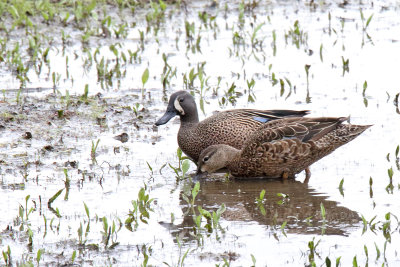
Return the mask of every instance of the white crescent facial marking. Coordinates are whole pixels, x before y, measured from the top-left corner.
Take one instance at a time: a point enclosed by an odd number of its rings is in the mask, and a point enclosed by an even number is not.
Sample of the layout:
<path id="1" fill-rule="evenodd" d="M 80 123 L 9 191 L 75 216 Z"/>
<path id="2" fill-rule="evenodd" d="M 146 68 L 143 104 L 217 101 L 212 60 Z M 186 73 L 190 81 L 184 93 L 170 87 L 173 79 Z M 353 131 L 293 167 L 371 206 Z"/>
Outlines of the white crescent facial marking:
<path id="1" fill-rule="evenodd" d="M 175 98 L 174 105 L 175 109 L 181 114 L 179 115 L 183 115 L 181 116 L 185 115 L 184 109 L 182 108 L 179 102 L 178 97 L 176 100 Z"/>

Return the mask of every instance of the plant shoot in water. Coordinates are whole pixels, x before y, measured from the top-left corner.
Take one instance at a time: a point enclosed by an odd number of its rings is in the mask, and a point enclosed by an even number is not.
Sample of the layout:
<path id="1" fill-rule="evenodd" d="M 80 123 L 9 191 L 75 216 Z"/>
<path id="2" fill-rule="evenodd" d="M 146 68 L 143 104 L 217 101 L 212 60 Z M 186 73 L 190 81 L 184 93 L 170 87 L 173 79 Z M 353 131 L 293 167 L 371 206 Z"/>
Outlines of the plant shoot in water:
<path id="1" fill-rule="evenodd" d="M 361 8 L 360 9 L 360 15 L 362 23 L 362 32 L 363 30 L 362 37 L 362 48 L 365 44 L 364 37 L 365 35 L 369 41 L 370 41 L 373 45 L 371 36 L 367 33 L 367 29 L 373 17 L 373 14 L 371 14 L 366 20 L 364 14 Z"/>
<path id="2" fill-rule="evenodd" d="M 363 85 L 363 89 L 362 94 L 364 102 L 365 107 L 368 107 L 368 101 L 366 96 L 365 94 L 368 84 L 367 86 L 367 81 L 364 81 Z"/>
<path id="3" fill-rule="evenodd" d="M 121 222 L 118 218 L 120 227 L 117 229 L 116 230 L 116 225 L 114 219 L 112 222 L 112 226 L 109 226 L 107 218 L 105 216 L 100 220 L 102 220 L 103 226 L 103 231 L 101 231 L 102 237 L 102 242 L 104 245 L 106 249 L 112 249 L 118 245 L 120 243 L 113 239 L 115 238 L 116 240 L 117 234 L 117 233 L 121 228 L 122 223 Z M 112 243 L 111 246 L 108 246 L 110 240 L 110 238 Z"/>
<path id="4" fill-rule="evenodd" d="M 174 171 L 178 180 L 182 180 L 185 179 L 188 169 L 189 171 L 190 166 L 190 162 L 188 157 L 184 156 L 182 156 L 182 150 L 178 147 L 177 151 L 178 163 L 178 167 L 173 167 L 172 165 L 168 163 L 169 167 Z"/>
<path id="5" fill-rule="evenodd" d="M 343 187 L 344 179 L 343 177 L 339 184 L 339 188 L 338 186 L 339 191 L 343 198 L 344 196 Z"/>
<path id="6" fill-rule="evenodd" d="M 144 87 L 148 80 L 149 76 L 149 72 L 148 68 L 146 68 L 142 75 L 142 98 L 144 95 Z"/>
<path id="7" fill-rule="evenodd" d="M 342 76 L 344 76 L 346 72 L 349 72 L 349 59 L 346 59 L 346 61 L 342 55 L 341 59 L 342 57 L 342 67 L 343 73 L 342 71 Z"/>
<path id="8" fill-rule="evenodd" d="M 266 192 L 264 188 L 260 193 L 259 197 L 256 200 L 258 210 L 259 208 L 261 213 L 264 217 L 266 215 L 266 211 L 264 206 L 265 200 L 265 192 Z"/>
<path id="9" fill-rule="evenodd" d="M 98 139 L 96 143 L 96 145 L 92 140 L 91 153 L 91 159 L 94 164 L 97 164 L 96 156 L 96 152 L 98 147 L 98 145 L 100 141 L 100 139 Z"/>
<path id="10" fill-rule="evenodd" d="M 150 217 L 150 212 L 153 212 L 152 205 L 154 198 L 150 198 L 148 193 L 147 195 L 146 192 L 147 187 L 145 184 L 145 187 L 141 188 L 138 193 L 138 196 L 137 200 L 132 200 L 132 203 L 133 209 L 129 211 L 128 216 L 128 217 L 125 221 L 125 226 L 128 230 L 133 231 L 135 231 L 139 225 L 139 222 L 143 222 L 143 223 L 147 224 Z M 133 228 L 132 226 L 133 223 Z"/>
<path id="11" fill-rule="evenodd" d="M 87 83 L 85 86 L 83 96 L 82 94 L 81 99 L 84 103 L 88 103 L 88 96 L 89 90 L 89 86 Z"/>

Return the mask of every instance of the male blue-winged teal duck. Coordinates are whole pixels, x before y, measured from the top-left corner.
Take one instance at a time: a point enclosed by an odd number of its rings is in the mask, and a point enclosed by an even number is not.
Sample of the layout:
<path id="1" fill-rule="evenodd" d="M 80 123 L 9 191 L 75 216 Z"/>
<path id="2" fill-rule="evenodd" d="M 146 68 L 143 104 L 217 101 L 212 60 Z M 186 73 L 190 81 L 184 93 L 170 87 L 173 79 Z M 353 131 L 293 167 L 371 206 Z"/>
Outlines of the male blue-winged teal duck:
<path id="1" fill-rule="evenodd" d="M 228 145 L 221 144 L 210 146 L 201 152 L 198 163 L 198 173 L 201 178 L 202 173 L 212 173 L 218 170 L 226 167 L 232 176 L 239 177 L 294 178 L 295 175 L 302 171 L 307 169 L 310 165 L 334 151 L 337 148 L 351 141 L 372 125 L 362 125 L 342 124 L 348 118 L 341 117 L 337 118 L 285 118 L 267 123 L 251 135 L 241 150 Z M 306 178 L 308 181 L 310 173 L 306 173 L 308 177 Z"/>
<path id="2" fill-rule="evenodd" d="M 223 111 L 218 113 L 199 122 L 199 118 L 196 104 L 192 95 L 186 91 L 178 91 L 171 95 L 166 112 L 155 124 L 158 126 L 166 123 L 175 116 L 179 115 L 181 123 L 177 138 L 179 146 L 185 154 L 197 162 L 201 151 L 211 145 L 218 144 L 225 144 L 240 149 L 252 132 L 267 122 L 289 116 L 301 117 L 309 113 L 306 111 L 282 110 L 267 110 L 239 109 Z"/>

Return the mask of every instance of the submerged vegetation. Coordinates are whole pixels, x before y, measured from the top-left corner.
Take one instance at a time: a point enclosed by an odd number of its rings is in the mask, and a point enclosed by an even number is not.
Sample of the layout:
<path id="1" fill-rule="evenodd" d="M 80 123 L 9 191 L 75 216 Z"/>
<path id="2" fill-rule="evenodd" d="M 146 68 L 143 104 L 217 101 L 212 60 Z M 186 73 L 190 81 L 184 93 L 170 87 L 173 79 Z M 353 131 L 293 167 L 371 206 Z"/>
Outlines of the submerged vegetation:
<path id="1" fill-rule="evenodd" d="M 50 1 L 11 0 L 0 2 L 0 186 L 1 203 L 0 234 L 1 265 L 10 266 L 59 265 L 95 265 L 176 266 L 195 265 L 236 266 L 281 265 L 330 266 L 367 265 L 394 266 L 398 263 L 400 168 L 399 157 L 399 90 L 397 77 L 399 24 L 398 3 L 355 3 L 279 1 L 179 1 L 94 0 Z M 309 185 L 295 181 L 238 181 L 228 179 L 224 174 L 213 179 L 196 181 L 191 177 L 196 165 L 176 147 L 176 124 L 158 129 L 153 124 L 164 110 L 170 93 L 178 89 L 188 90 L 194 95 L 203 115 L 208 116 L 214 109 L 262 107 L 266 109 L 306 109 L 319 116 L 352 116 L 352 120 L 375 125 L 363 140 L 334 157 L 327 157 L 314 172 Z"/>

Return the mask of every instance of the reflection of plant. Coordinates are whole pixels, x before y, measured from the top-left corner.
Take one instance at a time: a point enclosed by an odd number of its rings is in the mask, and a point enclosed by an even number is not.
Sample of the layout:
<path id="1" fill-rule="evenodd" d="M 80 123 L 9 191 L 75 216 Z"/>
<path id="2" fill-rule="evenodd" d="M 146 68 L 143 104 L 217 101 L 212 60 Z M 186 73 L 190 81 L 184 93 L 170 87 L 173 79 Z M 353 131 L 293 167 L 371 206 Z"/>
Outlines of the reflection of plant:
<path id="1" fill-rule="evenodd" d="M 36 210 L 36 208 L 31 206 L 28 210 L 28 202 L 30 198 L 30 194 L 25 197 L 25 207 L 23 207 L 20 203 L 19 208 L 19 212 L 17 217 L 14 222 L 15 226 L 20 225 L 19 230 L 19 231 L 23 232 L 26 225 L 26 233 L 28 237 L 28 247 L 32 248 L 33 240 L 33 232 L 30 227 L 32 225 L 29 221 L 29 216 L 32 212 Z M 7 252 L 5 255 L 3 251 L 3 256 L 4 260 L 9 262 L 10 264 L 11 259 L 9 258 L 6 259 L 5 256 L 7 256 Z"/>
<path id="2" fill-rule="evenodd" d="M 264 38 L 265 40 L 265 37 L 261 39 L 257 38 L 257 34 L 260 30 L 265 24 L 266 23 L 262 23 L 255 27 L 252 34 L 251 35 L 251 45 L 253 49 L 258 45 L 260 49 L 262 49 Z"/>
<path id="3" fill-rule="evenodd" d="M 84 206 L 85 210 L 88 220 L 85 231 L 84 235 L 85 239 L 83 239 L 83 226 L 81 221 L 80 226 L 78 229 L 78 235 L 79 245 L 83 245 L 86 243 L 88 234 L 90 230 L 90 212 L 88 207 L 84 201 Z"/>
<path id="4" fill-rule="evenodd" d="M 145 187 L 140 189 L 138 195 L 138 199 L 132 201 L 133 208 L 134 209 L 129 211 L 128 217 L 125 221 L 125 227 L 129 230 L 131 231 L 136 230 L 139 224 L 139 220 L 146 224 L 148 223 L 146 219 L 149 219 L 150 213 L 148 212 L 153 212 L 151 205 L 154 200 L 152 197 L 150 200 L 149 194 L 146 194 L 146 185 Z M 134 228 L 132 228 L 132 223 L 134 223 Z"/>
<path id="5" fill-rule="evenodd" d="M 193 187 L 189 187 L 184 188 L 181 196 L 189 205 L 189 209 L 185 212 L 184 216 L 188 216 L 191 212 L 195 225 L 193 228 L 193 233 L 191 233 L 197 240 L 201 245 L 203 242 L 203 233 L 206 232 L 208 237 L 215 230 L 217 240 L 219 239 L 218 234 L 218 230 L 224 231 L 223 230 L 220 224 L 220 219 L 222 214 L 226 209 L 225 204 L 223 204 L 215 211 L 209 211 L 198 205 L 196 212 L 195 205 L 195 201 L 198 194 L 200 190 L 200 183 L 196 182 Z M 204 225 L 203 218 L 206 220 Z"/>
<path id="6" fill-rule="evenodd" d="M 257 208 L 260 209 L 261 214 L 264 216 L 266 215 L 265 206 L 264 208 L 265 198 L 265 190 L 263 189 L 260 193 L 259 197 L 257 199 L 256 197 Z"/>
<path id="7" fill-rule="evenodd" d="M 201 214 L 196 217 L 196 224 L 199 229 L 201 226 L 201 220 L 203 216 L 206 220 L 206 224 L 204 226 L 205 230 L 206 228 L 209 234 L 213 232 L 213 230 L 222 229 L 222 228 L 219 221 L 222 214 L 226 209 L 224 202 L 217 210 L 216 212 L 214 211 L 211 213 L 208 211 L 199 206 L 198 205 L 198 209 L 200 213 Z"/>
<path id="8" fill-rule="evenodd" d="M 321 240 L 319 240 L 315 243 L 314 244 L 315 237 L 310 241 L 308 242 L 309 254 L 308 258 L 309 260 L 310 266 L 316 266 L 315 263 L 315 256 L 319 256 L 316 250 Z"/>
<path id="9" fill-rule="evenodd" d="M 91 158 L 93 163 L 96 164 L 97 164 L 96 155 L 96 151 L 98 147 L 99 141 L 100 143 L 100 139 L 98 139 L 96 143 L 96 145 L 92 140 L 91 153 Z"/>
<path id="10" fill-rule="evenodd" d="M 326 216 L 326 211 L 324 206 L 322 202 L 320 205 L 321 213 L 322 221 L 323 223 L 321 231 L 321 235 L 324 235 L 325 234 L 326 226 L 326 221 L 327 223 Z"/>
<path id="11" fill-rule="evenodd" d="M 346 75 L 345 74 L 345 72 L 349 72 L 349 59 L 346 59 L 346 61 L 342 55 L 342 76 Z"/>
<path id="12" fill-rule="evenodd" d="M 34 207 L 30 207 L 28 210 L 28 202 L 30 198 L 30 194 L 25 197 L 25 207 L 20 204 L 19 207 L 19 213 L 16 219 L 17 226 L 19 223 L 20 225 L 20 226 L 19 230 L 22 231 L 24 230 L 24 226 L 27 226 L 29 229 L 30 224 L 29 220 L 29 216 L 35 209 Z"/>
<path id="13" fill-rule="evenodd" d="M 364 14 L 363 13 L 361 9 L 360 10 L 360 14 L 362 22 L 363 31 L 365 32 L 367 29 L 372 19 L 373 15 L 373 14 L 370 15 L 366 21 L 365 20 Z"/>
<path id="14" fill-rule="evenodd" d="M 309 88 L 309 70 L 311 66 L 312 65 L 306 64 L 305 67 L 306 76 L 307 84 L 307 88 Z"/>
<path id="15" fill-rule="evenodd" d="M 184 261 L 186 258 L 189 252 L 191 252 L 189 247 L 183 255 L 182 254 L 182 246 L 181 242 L 179 238 L 179 235 L 176 235 L 176 239 L 179 250 L 179 255 L 178 262 L 175 266 L 174 264 L 171 265 L 164 261 L 163 263 L 168 266 L 172 266 L 183 267 L 184 265 Z"/>
<path id="16" fill-rule="evenodd" d="M 368 229 L 372 232 L 376 234 L 376 230 L 381 230 L 383 235 L 386 239 L 385 243 L 387 242 L 391 243 L 391 234 L 396 232 L 399 231 L 400 227 L 400 221 L 397 216 L 390 212 L 389 212 L 385 214 L 385 220 L 383 221 L 378 221 L 374 222 L 377 216 L 375 215 L 372 219 L 368 221 L 362 216 L 363 225 L 363 229 L 362 234 L 364 234 Z M 392 222 L 392 217 L 396 220 Z"/>
<path id="17" fill-rule="evenodd" d="M 185 193 L 182 193 L 182 198 L 190 205 L 192 209 L 194 208 L 194 204 L 196 197 L 200 190 L 200 184 L 201 183 L 197 182 L 196 183 L 191 191 L 191 197 L 192 197 L 189 201 L 189 199 Z"/>
<path id="18" fill-rule="evenodd" d="M 68 175 L 68 171 L 65 167 L 64 169 L 65 180 L 64 185 L 65 183 L 66 192 L 64 198 L 64 200 L 68 200 L 69 193 L 70 187 L 70 179 Z"/>
<path id="19" fill-rule="evenodd" d="M 341 180 L 338 188 L 340 193 L 342 196 L 343 198 L 344 196 L 343 188 L 344 178 L 341 179 L 343 180 Z"/>
<path id="20" fill-rule="evenodd" d="M 255 84 L 254 78 L 250 80 L 252 81 L 246 80 L 248 88 L 248 102 L 252 102 L 253 103 L 255 102 L 255 98 L 256 98 L 254 93 L 253 91 Z"/>
<path id="21" fill-rule="evenodd" d="M 214 231 L 216 236 L 216 240 L 219 240 L 218 230 L 224 232 L 224 230 L 221 226 L 219 221 L 222 214 L 226 209 L 225 204 L 223 204 L 215 211 L 210 212 L 206 210 L 199 206 L 198 207 L 199 214 L 198 216 L 193 208 L 193 218 L 195 225 L 193 228 L 193 233 L 191 233 L 197 240 L 199 245 L 203 246 L 204 242 L 203 232 L 204 234 L 205 232 L 208 238 Z M 205 224 L 201 222 L 204 217 L 206 219 Z"/>
<path id="22" fill-rule="evenodd" d="M 392 167 L 389 169 L 388 170 L 389 184 L 385 187 L 387 188 L 385 188 L 388 193 L 393 194 L 393 188 L 394 190 L 393 182 L 392 177 L 393 179 L 393 169 Z"/>
<path id="23" fill-rule="evenodd" d="M 101 231 L 102 237 L 102 242 L 106 248 L 112 249 L 120 243 L 118 242 L 116 242 L 117 234 L 117 233 L 121 228 L 122 224 L 119 218 L 116 219 L 119 221 L 119 227 L 117 230 L 116 225 L 114 220 L 112 220 L 112 226 L 109 226 L 107 218 L 104 216 L 102 219 L 103 227 L 103 231 Z M 108 246 L 110 240 L 110 238 L 112 243 L 111 246 Z"/>
<path id="24" fill-rule="evenodd" d="M 285 40 L 287 45 L 287 43 L 289 38 L 291 39 L 292 43 L 293 45 L 294 43 L 299 50 L 301 44 L 302 45 L 307 45 L 308 38 L 308 34 L 302 30 L 300 29 L 299 22 L 297 19 L 294 24 L 293 28 L 289 29 L 290 30 L 286 33 L 285 34 Z"/>
<path id="25" fill-rule="evenodd" d="M 146 267 L 148 263 L 149 257 L 149 253 L 151 257 L 152 251 L 152 246 L 147 247 L 144 243 L 144 245 L 143 244 L 141 248 L 141 252 L 143 255 L 143 261 L 141 265 L 142 267 Z"/>
<path id="26" fill-rule="evenodd" d="M 282 193 L 277 193 L 278 198 L 279 197 L 281 197 L 283 198 L 276 203 L 280 205 L 281 205 L 288 202 L 289 200 L 290 202 L 290 198 L 289 195 Z"/>

